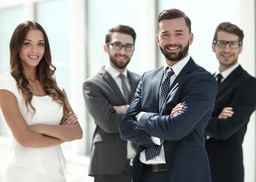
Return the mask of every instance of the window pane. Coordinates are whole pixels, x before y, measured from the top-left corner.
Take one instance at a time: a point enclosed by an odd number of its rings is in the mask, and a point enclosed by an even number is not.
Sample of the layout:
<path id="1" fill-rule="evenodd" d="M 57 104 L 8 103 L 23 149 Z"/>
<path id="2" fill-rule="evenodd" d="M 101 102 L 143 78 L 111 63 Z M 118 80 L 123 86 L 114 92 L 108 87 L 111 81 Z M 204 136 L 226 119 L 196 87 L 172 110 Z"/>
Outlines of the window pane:
<path id="1" fill-rule="evenodd" d="M 50 1 L 40 2 L 35 4 L 36 20 L 38 23 L 42 25 L 46 32 L 49 39 L 51 50 L 53 64 L 57 69 L 55 74 L 58 82 L 59 82 L 60 86 L 64 88 L 68 96 L 70 91 L 69 87 L 71 75 L 70 64 L 71 64 L 70 57 L 70 31 L 69 10 L 70 12 L 68 0 L 56 0 L 54 1 Z M 62 147 L 67 150 L 71 150 L 71 143 L 66 142 Z"/>
<path id="2" fill-rule="evenodd" d="M 70 31 L 69 26 L 70 28 L 69 13 L 69 5 L 68 0 L 56 0 L 54 1 L 48 1 L 37 3 L 35 4 L 36 20 L 37 22 L 42 25 L 46 32 L 49 39 L 51 49 L 52 59 L 54 65 L 57 69 L 56 74 L 57 79 L 60 83 L 63 88 L 65 88 L 66 92 L 69 93 L 70 77 L 71 77 L 70 68 Z"/>
<path id="3" fill-rule="evenodd" d="M 139 74 L 142 66 L 141 56 L 142 58 L 141 50 L 143 47 L 140 38 L 142 34 L 141 28 L 142 20 L 140 16 L 141 9 L 142 7 L 138 0 L 133 0 L 125 1 L 125 5 L 120 5 L 121 0 L 88 0 L 88 22 L 87 26 L 88 34 L 88 59 L 87 61 L 88 71 L 86 74 L 86 78 L 98 72 L 102 66 L 104 66 L 108 60 L 108 54 L 104 52 L 103 47 L 105 43 L 105 36 L 109 29 L 120 24 L 125 25 L 132 27 L 135 31 L 137 35 L 135 46 L 135 51 L 130 63 L 129 62 L 128 69 Z M 89 122 L 89 128 L 88 132 L 90 132 L 89 137 L 86 141 L 91 142 L 93 134 L 95 127 L 92 117 L 89 117 L 87 122 Z M 87 148 L 90 149 L 90 147 Z"/>
<path id="4" fill-rule="evenodd" d="M 9 43 L 13 32 L 16 27 L 22 20 L 22 15 L 23 11 L 21 6 L 17 6 L 14 8 L 10 8 L 1 10 L 0 13 L 0 73 L 9 71 L 10 70 L 9 59 L 9 53 L 10 55 L 9 48 Z M 3 119 L 0 116 L 0 134 L 3 135 L 8 135 Z"/>
<path id="5" fill-rule="evenodd" d="M 88 29 L 89 34 L 88 39 L 89 45 L 88 47 L 89 51 L 89 55 L 88 59 L 89 63 L 89 73 L 90 75 L 97 72 L 104 65 L 105 65 L 108 60 L 108 55 L 104 52 L 103 47 L 105 40 L 105 36 L 108 30 L 113 27 L 120 24 L 131 26 L 135 31 L 137 35 L 135 46 L 135 51 L 130 63 L 129 62 L 128 68 L 132 71 L 139 73 L 141 68 L 141 55 L 142 43 L 139 41 L 142 34 L 140 24 L 141 26 L 141 21 L 140 17 L 141 5 L 137 0 L 133 0 L 125 1 L 125 5 L 121 6 L 120 4 L 121 0 L 110 0 L 106 1 L 100 0 L 89 0 L 88 7 L 88 16 L 89 20 Z M 118 3 L 120 5 L 117 8 Z M 111 7 L 107 9 L 106 7 Z"/>

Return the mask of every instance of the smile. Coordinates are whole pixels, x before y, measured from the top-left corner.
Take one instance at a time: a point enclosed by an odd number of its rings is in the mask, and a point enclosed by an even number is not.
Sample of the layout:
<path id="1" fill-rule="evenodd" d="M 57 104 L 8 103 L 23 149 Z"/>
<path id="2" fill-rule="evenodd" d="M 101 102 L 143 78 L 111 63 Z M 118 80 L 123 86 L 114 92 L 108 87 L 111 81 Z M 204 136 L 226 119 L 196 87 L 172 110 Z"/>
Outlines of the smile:
<path id="1" fill-rule="evenodd" d="M 32 59 L 36 59 L 40 57 L 38 56 L 27 56 Z"/>
<path id="2" fill-rule="evenodd" d="M 165 47 L 167 48 L 166 49 L 173 51 L 180 49 L 181 46 L 175 45 L 169 45 Z"/>

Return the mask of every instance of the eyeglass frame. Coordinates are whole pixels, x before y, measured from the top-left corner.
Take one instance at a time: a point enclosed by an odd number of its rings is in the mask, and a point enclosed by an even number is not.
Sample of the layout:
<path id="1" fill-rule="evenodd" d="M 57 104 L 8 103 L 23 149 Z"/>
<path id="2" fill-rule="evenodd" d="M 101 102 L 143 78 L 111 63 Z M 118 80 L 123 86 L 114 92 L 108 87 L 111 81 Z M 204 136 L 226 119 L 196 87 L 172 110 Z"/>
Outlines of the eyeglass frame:
<path id="1" fill-rule="evenodd" d="M 126 51 L 130 51 L 128 52 L 136 50 L 135 49 L 135 45 L 130 44 L 126 44 L 124 45 L 119 42 L 114 42 L 113 43 L 109 43 L 105 44 L 109 46 L 110 44 L 114 49 L 119 50 L 121 50 L 124 46 L 124 50 Z M 118 45 L 115 46 L 114 44 L 118 44 L 122 46 L 118 48 L 119 47 L 115 47 Z M 131 50 L 127 50 L 127 47 L 131 47 L 132 49 Z"/>
<path id="2" fill-rule="evenodd" d="M 242 44 L 242 42 L 240 41 L 232 41 L 218 40 L 214 40 L 213 43 L 215 45 L 219 48 L 226 48 L 227 43 L 231 49 L 235 49 L 240 47 Z M 239 43 L 237 45 L 239 46 L 236 47 L 232 47 L 231 43 Z M 221 45 L 223 45 L 223 47 L 220 47 L 220 43 L 219 45 L 218 42 L 226 43 Z M 235 45 L 237 44 L 232 44 Z"/>

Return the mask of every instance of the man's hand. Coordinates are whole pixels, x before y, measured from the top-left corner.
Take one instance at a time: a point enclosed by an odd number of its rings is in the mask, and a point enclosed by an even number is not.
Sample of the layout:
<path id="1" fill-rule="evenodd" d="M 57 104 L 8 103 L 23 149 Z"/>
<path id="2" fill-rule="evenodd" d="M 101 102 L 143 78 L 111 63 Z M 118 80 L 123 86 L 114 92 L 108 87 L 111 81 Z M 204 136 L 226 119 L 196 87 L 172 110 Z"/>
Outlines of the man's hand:
<path id="1" fill-rule="evenodd" d="M 128 105 L 124 105 L 120 106 L 113 106 L 114 110 L 115 108 L 116 113 L 120 114 L 124 114 L 126 111 L 128 107 Z"/>
<path id="2" fill-rule="evenodd" d="M 224 107 L 222 111 L 218 117 L 218 119 L 226 119 L 233 116 L 234 112 L 233 113 L 233 108 L 231 107 Z"/>
<path id="3" fill-rule="evenodd" d="M 176 105 L 172 110 L 170 114 L 172 116 L 176 116 L 174 115 L 178 114 L 178 112 L 184 108 L 184 105 L 180 103 Z"/>

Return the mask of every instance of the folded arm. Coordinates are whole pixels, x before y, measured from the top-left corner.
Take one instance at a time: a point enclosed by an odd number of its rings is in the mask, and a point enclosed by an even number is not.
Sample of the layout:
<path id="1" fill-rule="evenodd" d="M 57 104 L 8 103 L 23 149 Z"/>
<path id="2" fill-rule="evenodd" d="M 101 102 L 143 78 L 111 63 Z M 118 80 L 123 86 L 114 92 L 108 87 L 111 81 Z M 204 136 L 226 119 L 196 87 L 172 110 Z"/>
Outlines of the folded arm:
<path id="1" fill-rule="evenodd" d="M 142 130 L 137 127 L 138 122 L 136 118 L 136 115 L 142 111 L 141 104 L 141 82 L 140 82 L 137 88 L 134 99 L 133 100 L 126 112 L 121 122 L 119 127 L 120 135 L 122 139 L 131 141 L 136 144 L 141 145 L 145 147 L 154 146 L 154 144 L 151 138 L 151 135 L 148 133 Z"/>
<path id="2" fill-rule="evenodd" d="M 78 121 L 78 119 L 76 115 L 74 113 L 70 105 L 66 94 L 64 90 L 63 91 L 63 92 L 65 96 L 65 101 L 68 107 L 69 111 L 69 115 L 67 116 L 63 116 L 62 120 L 60 125 L 39 124 L 29 126 L 29 128 L 33 131 L 52 137 L 57 138 L 63 141 L 70 141 L 83 138 L 82 137 L 82 130 Z"/>
<path id="3" fill-rule="evenodd" d="M 7 124 L 12 132 L 13 136 L 22 146 L 27 147 L 31 147 L 36 148 L 52 146 L 60 144 L 64 142 L 64 141 L 59 139 L 43 135 L 39 133 L 35 132 L 31 130 L 30 129 L 19 110 L 17 100 L 15 96 L 10 91 L 4 90 L 0 90 L 0 106 L 4 117 L 7 123 Z"/>
<path id="4" fill-rule="evenodd" d="M 173 92 L 174 96 L 170 97 L 175 99 L 168 100 L 164 110 L 165 110 L 165 116 L 158 113 L 148 112 L 142 115 L 138 123 L 137 128 L 149 133 L 150 135 L 155 136 L 164 140 L 179 140 L 183 138 L 189 134 L 198 126 L 198 124 L 203 122 L 203 125 L 206 125 L 207 118 L 208 118 L 213 108 L 217 90 L 217 86 L 215 80 L 209 75 L 201 76 L 195 75 L 196 77 L 191 76 L 183 82 L 178 86 L 179 91 Z M 173 105 L 179 102 L 185 104 L 185 106 L 180 113 L 173 115 L 169 115 L 172 113 Z"/>
<path id="5" fill-rule="evenodd" d="M 12 132 L 13 136 L 22 146 L 27 147 L 38 148 L 52 146 L 56 145 L 61 144 L 65 141 L 64 138 L 58 137 L 54 135 L 41 134 L 32 129 L 26 122 L 23 117 L 19 109 L 17 100 L 14 94 L 9 91 L 5 90 L 0 90 L 0 105 L 3 114 L 8 126 Z M 56 126 L 52 125 L 49 125 L 49 127 L 53 128 Z M 62 130 L 68 133 L 70 130 L 65 129 L 67 130 Z M 54 133 L 54 131 L 51 132 Z M 58 126 L 61 127 L 63 126 Z M 80 130 L 75 130 L 78 131 Z"/>
<path id="6" fill-rule="evenodd" d="M 205 131 L 206 135 L 207 135 L 213 138 L 225 140 L 231 137 L 235 133 L 243 127 L 249 122 L 250 117 L 255 110 L 256 106 L 256 85 L 255 80 L 247 79 L 249 80 L 243 80 L 242 84 L 237 86 L 237 88 L 235 88 L 233 92 L 233 96 L 231 102 L 227 106 L 223 108 L 222 112 L 216 117 L 211 117 Z M 224 108 L 232 108 L 232 112 L 228 111 L 230 116 L 231 113 L 233 115 L 230 117 L 221 117 L 223 116 L 223 112 L 225 111 L 227 116 L 227 109 Z M 248 85 L 250 85 L 250 89 L 240 89 L 243 88 L 248 88 Z"/>
<path id="7" fill-rule="evenodd" d="M 102 88 L 96 83 L 94 81 L 86 81 L 83 85 L 83 93 L 86 106 L 90 114 L 94 119 L 95 123 L 102 129 L 106 132 L 111 134 L 113 133 L 117 133 L 120 122 L 123 116 L 123 113 L 126 108 L 125 107 L 121 108 L 121 106 L 119 107 L 113 107 L 113 104 L 109 101 L 108 97 L 114 97 L 110 91 L 108 90 L 102 90 L 105 88 Z"/>

